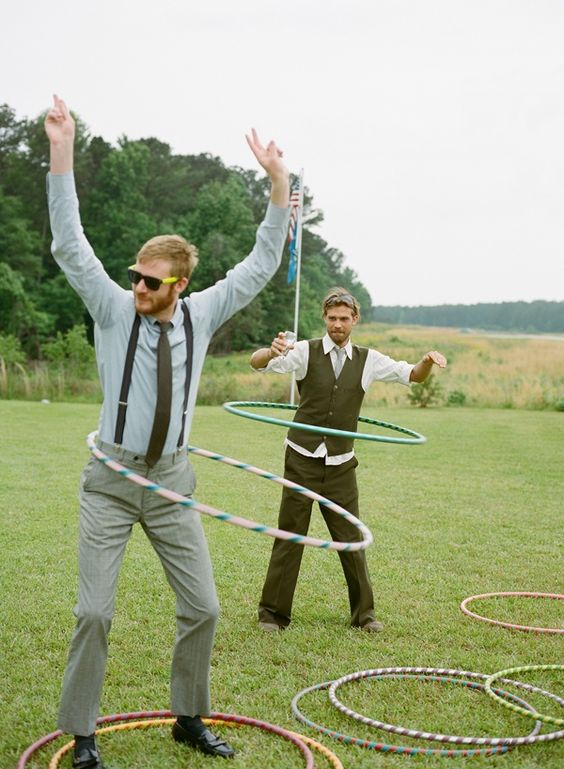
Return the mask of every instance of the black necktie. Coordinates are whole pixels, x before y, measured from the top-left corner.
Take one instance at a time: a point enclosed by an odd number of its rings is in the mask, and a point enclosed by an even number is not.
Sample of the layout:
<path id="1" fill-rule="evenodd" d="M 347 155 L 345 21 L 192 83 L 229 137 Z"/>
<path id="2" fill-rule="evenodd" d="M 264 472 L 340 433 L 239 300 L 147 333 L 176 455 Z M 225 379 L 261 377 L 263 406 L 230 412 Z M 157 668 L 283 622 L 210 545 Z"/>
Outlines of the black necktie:
<path id="1" fill-rule="evenodd" d="M 157 398 L 152 431 L 146 456 L 146 463 L 151 467 L 159 460 L 166 440 L 170 420 L 172 393 L 172 366 L 170 346 L 167 332 L 171 324 L 167 322 L 159 322 L 160 334 L 157 350 Z"/>

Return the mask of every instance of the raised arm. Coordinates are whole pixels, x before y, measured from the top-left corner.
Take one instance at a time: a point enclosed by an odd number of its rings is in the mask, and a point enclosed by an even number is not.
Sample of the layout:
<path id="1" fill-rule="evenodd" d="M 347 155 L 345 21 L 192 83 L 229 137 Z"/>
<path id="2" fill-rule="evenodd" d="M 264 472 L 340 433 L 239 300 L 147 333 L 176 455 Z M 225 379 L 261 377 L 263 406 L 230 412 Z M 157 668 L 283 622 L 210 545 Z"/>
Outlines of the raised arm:
<path id="1" fill-rule="evenodd" d="M 45 130 L 50 143 L 50 171 L 54 174 L 63 174 L 73 170 L 73 154 L 75 130 L 75 123 L 64 101 L 54 94 L 53 99 L 53 107 L 48 111 L 45 121 Z"/>
<path id="2" fill-rule="evenodd" d="M 447 363 L 446 358 L 440 353 L 436 351 L 430 351 L 415 365 L 411 372 L 410 379 L 411 382 L 422 383 L 429 375 L 434 364 L 441 368 L 445 368 Z"/>
<path id="3" fill-rule="evenodd" d="M 267 173 L 271 180 L 271 202 L 276 205 L 283 208 L 287 207 L 289 203 L 289 173 L 282 159 L 283 153 L 272 139 L 264 148 L 254 128 L 253 128 L 250 135 L 246 135 L 247 142 L 257 160 Z"/>
<path id="4" fill-rule="evenodd" d="M 271 346 L 266 348 L 261 348 L 255 351 L 252 355 L 250 361 L 251 366 L 255 369 L 261 369 L 266 367 L 270 360 L 285 354 L 292 345 L 288 345 L 283 332 L 279 332 L 277 336 L 274 339 Z"/>

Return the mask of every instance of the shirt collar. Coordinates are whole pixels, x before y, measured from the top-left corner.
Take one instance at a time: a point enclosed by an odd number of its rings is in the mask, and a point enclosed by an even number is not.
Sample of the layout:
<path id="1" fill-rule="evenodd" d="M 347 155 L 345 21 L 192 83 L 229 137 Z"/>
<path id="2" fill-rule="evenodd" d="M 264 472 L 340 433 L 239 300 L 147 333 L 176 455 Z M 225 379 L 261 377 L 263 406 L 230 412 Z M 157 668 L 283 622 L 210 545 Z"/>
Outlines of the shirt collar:
<path id="1" fill-rule="evenodd" d="M 336 346 L 327 333 L 323 336 L 322 341 L 324 354 L 328 353 Z M 347 343 L 344 348 L 346 353 L 347 357 L 352 360 L 352 343 L 350 337 Z"/>

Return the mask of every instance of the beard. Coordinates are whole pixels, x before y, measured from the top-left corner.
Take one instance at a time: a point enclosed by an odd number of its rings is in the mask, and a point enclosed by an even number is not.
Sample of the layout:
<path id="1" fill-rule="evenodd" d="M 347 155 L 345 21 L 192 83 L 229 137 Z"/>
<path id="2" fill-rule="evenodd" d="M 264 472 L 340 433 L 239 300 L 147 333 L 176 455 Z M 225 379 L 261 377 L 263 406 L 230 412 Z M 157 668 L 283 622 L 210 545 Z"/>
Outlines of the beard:
<path id="1" fill-rule="evenodd" d="M 155 315 L 174 306 L 177 300 L 177 296 L 173 286 L 167 286 L 168 290 L 166 294 L 162 295 L 158 292 L 151 292 L 147 291 L 140 295 L 134 291 L 135 305 L 136 312 L 142 315 Z"/>

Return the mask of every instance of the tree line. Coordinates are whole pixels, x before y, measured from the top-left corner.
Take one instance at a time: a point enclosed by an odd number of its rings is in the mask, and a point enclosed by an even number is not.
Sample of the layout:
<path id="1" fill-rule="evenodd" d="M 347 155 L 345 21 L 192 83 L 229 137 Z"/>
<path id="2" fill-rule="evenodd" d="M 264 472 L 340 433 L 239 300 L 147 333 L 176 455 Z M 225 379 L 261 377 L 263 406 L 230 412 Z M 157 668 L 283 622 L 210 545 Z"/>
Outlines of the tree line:
<path id="1" fill-rule="evenodd" d="M 372 320 L 386 323 L 467 328 L 474 328 L 497 331 L 536 333 L 564 333 L 564 302 L 538 300 L 530 302 L 481 303 L 469 305 L 448 305 L 408 307 L 404 306 L 372 307 Z"/>
<path id="2" fill-rule="evenodd" d="M 83 225 L 87 236 L 112 279 L 127 288 L 127 270 L 141 245 L 155 234 L 178 233 L 198 247 L 200 260 L 188 289 L 197 291 L 215 282 L 251 250 L 257 226 L 262 220 L 269 198 L 269 182 L 256 171 L 224 165 L 221 158 L 208 154 L 176 155 L 168 144 L 154 137 L 133 140 L 124 136 L 114 145 L 90 133 L 86 124 L 75 114 L 77 129 L 74 166 Z M 92 323 L 80 299 L 69 286 L 50 253 L 51 240 L 46 199 L 46 173 L 49 167 L 48 144 L 43 127 L 44 113 L 33 119 L 19 118 L 9 104 L 0 105 L 0 358 L 37 360 L 74 329 L 83 327 L 91 340 Z M 299 336 L 306 339 L 319 331 L 321 297 L 329 287 L 340 284 L 355 294 L 364 308 L 371 308 L 370 294 L 345 262 L 345 257 L 311 229 L 323 221 L 322 211 L 315 209 L 311 193 L 305 189 L 304 213 L 309 219 L 303 231 Z M 280 330 L 293 326 L 295 286 L 287 283 L 288 255 L 286 248 L 280 270 L 255 300 L 217 331 L 210 348 L 211 352 L 228 352 L 265 344 Z"/>

